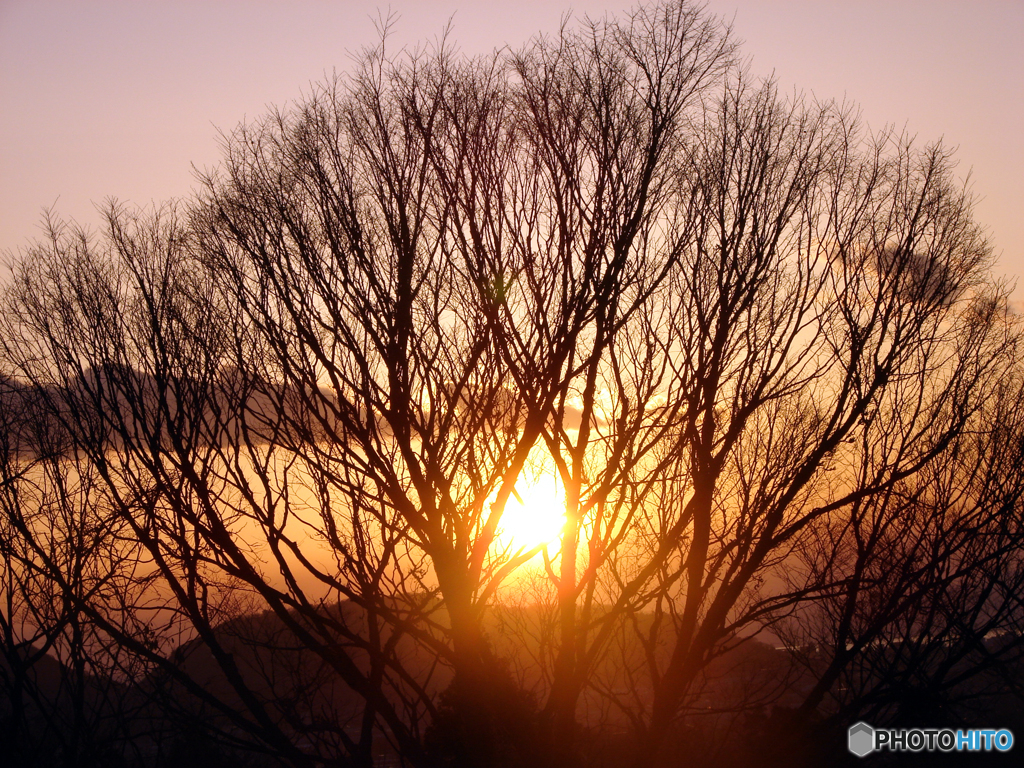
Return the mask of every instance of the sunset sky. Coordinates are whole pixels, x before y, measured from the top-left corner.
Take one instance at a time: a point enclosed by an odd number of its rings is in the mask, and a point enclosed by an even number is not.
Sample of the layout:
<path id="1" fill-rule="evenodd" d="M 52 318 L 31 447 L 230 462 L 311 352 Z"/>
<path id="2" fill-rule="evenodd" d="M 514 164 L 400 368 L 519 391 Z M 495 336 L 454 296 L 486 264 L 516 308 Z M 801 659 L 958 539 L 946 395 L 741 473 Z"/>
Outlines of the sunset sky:
<path id="1" fill-rule="evenodd" d="M 0 0 L 0 253 L 11 253 L 38 235 L 44 208 L 94 227 L 99 220 L 94 206 L 109 197 L 144 205 L 186 195 L 194 185 L 193 168 L 210 168 L 219 158 L 218 132 L 296 98 L 327 74 L 351 68 L 351 55 L 377 39 L 373 20 L 389 6 L 369 0 L 293 0 L 289 2 L 111 1 Z M 775 72 L 783 90 L 801 89 L 819 97 L 855 100 L 872 128 L 893 123 L 926 142 L 941 138 L 958 149 L 961 174 L 971 171 L 979 221 L 988 227 L 1001 260 L 997 272 L 1024 276 L 1024 137 L 1024 2 L 1020 0 L 860 0 L 842 3 L 805 0 L 710 0 L 709 9 L 732 20 L 755 75 Z M 435 38 L 452 17 L 453 38 L 464 53 L 483 53 L 507 43 L 517 47 L 538 31 L 555 32 L 569 4 L 546 0 L 499 3 L 470 0 L 392 1 L 389 8 L 397 18 L 392 39 L 395 48 Z M 576 15 L 622 11 L 623 0 L 577 0 L 572 7 Z"/>

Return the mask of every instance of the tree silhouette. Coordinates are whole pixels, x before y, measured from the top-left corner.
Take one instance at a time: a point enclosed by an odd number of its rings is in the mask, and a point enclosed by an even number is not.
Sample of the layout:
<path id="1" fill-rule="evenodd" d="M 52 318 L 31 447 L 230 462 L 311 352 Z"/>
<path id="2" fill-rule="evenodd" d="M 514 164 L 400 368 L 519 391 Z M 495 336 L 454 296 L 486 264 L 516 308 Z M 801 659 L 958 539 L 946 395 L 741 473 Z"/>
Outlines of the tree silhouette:
<path id="1" fill-rule="evenodd" d="M 112 203 L 100 237 L 52 221 L 48 238 L 17 257 L 1 323 L 6 448 L 2 479 L 5 630 L 11 729 L 25 734 L 26 666 L 56 655 L 65 681 L 123 688 L 127 726 L 109 737 L 131 763 L 172 765 L 195 758 L 195 744 L 228 761 L 301 765 L 519 765 L 686 764 L 673 747 L 683 737 L 725 759 L 730 731 L 757 736 L 763 706 L 796 737 L 814 728 L 832 737 L 851 717 L 908 718 L 912 691 L 966 698 L 985 685 L 1019 687 L 1021 542 L 1018 326 L 949 153 L 888 132 L 868 134 L 847 106 L 780 97 L 773 83 L 751 83 L 726 26 L 687 2 L 667 2 L 535 40 L 519 51 L 466 60 L 443 40 L 430 50 L 388 56 L 384 38 L 351 75 L 224 137 L 224 159 L 192 201 L 144 215 Z M 503 517 L 531 473 L 556 476 L 566 500 L 559 542 L 530 548 L 502 538 Z M 60 757 L 70 765 L 103 759 L 81 751 Z M 782 652 L 758 643 L 758 635 L 783 639 Z M 73 729 L 86 734 L 81 695 Z M 45 621 L 21 617 L 52 605 Z"/>

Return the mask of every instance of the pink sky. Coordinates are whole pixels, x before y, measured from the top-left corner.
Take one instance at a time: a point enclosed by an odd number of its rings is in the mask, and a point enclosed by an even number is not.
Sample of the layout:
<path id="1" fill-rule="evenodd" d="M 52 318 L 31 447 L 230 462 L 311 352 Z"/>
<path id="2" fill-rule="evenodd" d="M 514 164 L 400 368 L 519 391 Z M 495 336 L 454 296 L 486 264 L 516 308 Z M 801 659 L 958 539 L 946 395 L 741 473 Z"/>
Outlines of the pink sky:
<path id="1" fill-rule="evenodd" d="M 219 158 L 217 131 L 263 113 L 268 104 L 286 104 L 332 71 L 350 68 L 350 53 L 375 41 L 374 16 L 389 4 L 362 0 L 212 1 L 98 0 L 0 0 L 0 254 L 15 251 L 39 235 L 42 211 L 51 205 L 58 214 L 94 226 L 98 223 L 95 205 L 109 197 L 144 205 L 187 195 L 194 184 L 192 167 L 211 167 Z M 732 20 L 755 75 L 775 72 L 783 90 L 796 89 L 859 103 L 872 128 L 895 123 L 926 143 L 941 138 L 959 148 L 960 172 L 971 171 L 979 221 L 989 228 L 1004 275 L 1024 275 L 1024 3 L 1020 0 L 848 0 L 844 2 L 797 0 L 710 0 L 709 10 Z M 396 45 L 411 45 L 437 36 L 453 13 L 453 37 L 467 54 L 485 52 L 507 43 L 517 46 L 539 31 L 554 32 L 568 4 L 543 0 L 500 3 L 471 0 L 392 1 L 389 8 L 400 17 L 393 38 Z M 621 0 L 576 0 L 575 14 L 617 12 L 627 5 Z"/>

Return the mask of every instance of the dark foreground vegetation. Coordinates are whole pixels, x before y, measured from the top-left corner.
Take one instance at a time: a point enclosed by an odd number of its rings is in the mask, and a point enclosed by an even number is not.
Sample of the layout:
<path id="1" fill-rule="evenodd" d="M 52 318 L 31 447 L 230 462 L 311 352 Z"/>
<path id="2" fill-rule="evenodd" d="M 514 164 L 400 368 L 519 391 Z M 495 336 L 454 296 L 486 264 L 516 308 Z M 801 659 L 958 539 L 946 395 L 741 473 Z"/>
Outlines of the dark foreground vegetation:
<path id="1" fill-rule="evenodd" d="M 468 61 L 442 42 L 419 53 L 368 50 L 355 72 L 224 138 L 224 163 L 205 177 L 195 199 L 146 213 L 111 204 L 99 235 L 51 219 L 49 237 L 15 255 L 0 314 L 0 735 L 7 764 L 30 766 L 720 766 L 845 764 L 849 724 L 1008 728 L 1024 739 L 1024 428 L 1021 329 L 948 151 L 891 132 L 867 133 L 849 106 L 786 97 L 744 73 L 728 28 L 687 2 L 670 2 L 537 39 L 519 50 Z M 503 514 L 539 475 L 557 475 L 567 510 L 559 540 L 540 552 L 501 537 Z M 919 754 L 922 765 L 957 758 Z"/>

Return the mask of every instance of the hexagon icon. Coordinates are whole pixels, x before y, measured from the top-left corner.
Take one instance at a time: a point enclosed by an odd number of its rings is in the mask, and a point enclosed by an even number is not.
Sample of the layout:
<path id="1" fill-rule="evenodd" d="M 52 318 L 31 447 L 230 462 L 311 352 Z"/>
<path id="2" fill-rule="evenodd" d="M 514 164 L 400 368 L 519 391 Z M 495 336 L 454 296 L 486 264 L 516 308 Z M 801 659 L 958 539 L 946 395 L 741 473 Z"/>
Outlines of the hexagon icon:
<path id="1" fill-rule="evenodd" d="M 869 725 L 863 722 L 858 722 L 850 727 L 848 731 L 848 748 L 850 752 L 859 757 L 863 757 L 874 751 L 874 729 Z"/>

